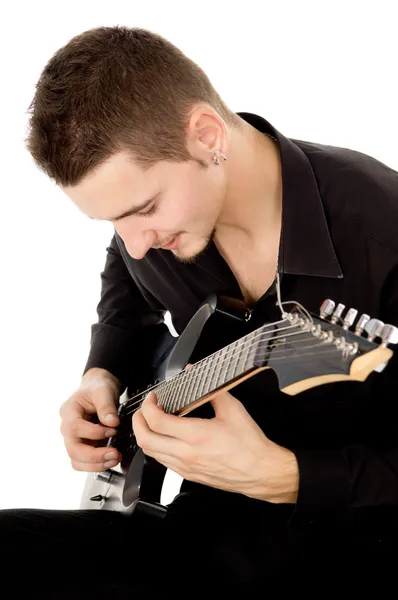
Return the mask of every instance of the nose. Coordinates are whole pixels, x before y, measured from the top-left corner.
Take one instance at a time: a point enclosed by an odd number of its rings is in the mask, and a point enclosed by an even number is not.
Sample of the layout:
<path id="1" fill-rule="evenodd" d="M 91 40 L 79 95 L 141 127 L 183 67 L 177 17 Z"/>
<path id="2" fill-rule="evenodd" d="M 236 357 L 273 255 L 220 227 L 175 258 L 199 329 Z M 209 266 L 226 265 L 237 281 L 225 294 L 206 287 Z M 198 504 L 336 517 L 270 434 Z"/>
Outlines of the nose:
<path id="1" fill-rule="evenodd" d="M 143 232 L 133 231 L 130 234 L 126 231 L 120 232 L 118 229 L 118 232 L 124 243 L 128 252 L 132 258 L 137 259 L 142 259 L 150 248 L 154 245 L 156 238 L 156 233 L 153 231 L 147 231 Z"/>

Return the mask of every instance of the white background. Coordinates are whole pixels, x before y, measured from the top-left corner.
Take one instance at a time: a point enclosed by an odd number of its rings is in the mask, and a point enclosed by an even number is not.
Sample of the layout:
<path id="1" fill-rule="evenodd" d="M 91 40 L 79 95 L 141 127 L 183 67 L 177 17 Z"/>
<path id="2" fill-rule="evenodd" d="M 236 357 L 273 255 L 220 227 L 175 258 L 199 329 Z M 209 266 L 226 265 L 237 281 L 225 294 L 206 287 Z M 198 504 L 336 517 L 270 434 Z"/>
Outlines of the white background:
<path id="1" fill-rule="evenodd" d="M 22 2 L 15 1 L 1 4 L 0 73 L 1 256 L 0 457 L 0 507 L 78 508 L 86 475 L 72 470 L 59 431 L 59 407 L 78 384 L 88 354 L 91 324 L 95 319 L 100 287 L 99 273 L 104 265 L 105 248 L 112 234 L 110 223 L 92 223 L 37 169 L 24 147 L 28 109 L 40 72 L 53 53 L 74 35 L 96 26 L 121 24 L 146 28 L 165 36 L 201 66 L 232 110 L 260 113 L 286 136 L 356 149 L 371 155 L 398 170 L 398 102 L 396 2 L 339 0 L 332 3 L 282 0 L 237 2 L 218 0 L 193 2 L 159 1 L 114 1 Z"/>

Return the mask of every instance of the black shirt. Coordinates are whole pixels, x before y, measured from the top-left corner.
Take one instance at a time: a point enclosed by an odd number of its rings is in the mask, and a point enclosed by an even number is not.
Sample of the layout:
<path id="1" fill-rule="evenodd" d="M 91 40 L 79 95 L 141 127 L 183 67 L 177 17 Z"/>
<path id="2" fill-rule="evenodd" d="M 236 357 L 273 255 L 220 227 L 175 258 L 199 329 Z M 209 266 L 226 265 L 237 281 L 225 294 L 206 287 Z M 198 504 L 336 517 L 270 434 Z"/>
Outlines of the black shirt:
<path id="1" fill-rule="evenodd" d="M 296 300 L 311 312 L 318 313 L 323 300 L 328 298 L 388 323 L 398 326 L 398 173 L 374 158 L 354 150 L 287 138 L 262 117 L 248 113 L 237 113 L 259 130 L 275 138 L 280 149 L 283 187 L 282 228 L 279 256 L 282 300 Z M 272 385 L 263 391 L 261 426 L 268 436 L 293 451 L 298 459 L 300 481 L 297 509 L 322 511 L 328 509 L 340 511 L 350 507 L 398 507 L 398 349 L 382 373 L 372 373 L 364 383 L 353 382 L 326 384 L 292 397 L 274 390 Z M 124 386 L 132 365 L 139 383 L 139 374 L 149 356 L 147 340 L 154 342 L 165 327 L 163 318 L 166 311 L 170 311 L 174 327 L 180 333 L 207 296 L 213 292 L 243 299 L 239 286 L 230 269 L 213 244 L 192 264 L 180 263 L 170 251 L 151 249 L 140 261 L 131 258 L 119 236 L 115 234 L 107 250 L 106 264 L 102 276 L 102 293 L 98 308 L 98 322 L 92 326 L 91 349 L 84 372 L 90 367 L 102 367 L 115 374 Z M 275 304 L 274 288 L 270 288 L 254 306 L 254 310 L 267 318 Z"/>

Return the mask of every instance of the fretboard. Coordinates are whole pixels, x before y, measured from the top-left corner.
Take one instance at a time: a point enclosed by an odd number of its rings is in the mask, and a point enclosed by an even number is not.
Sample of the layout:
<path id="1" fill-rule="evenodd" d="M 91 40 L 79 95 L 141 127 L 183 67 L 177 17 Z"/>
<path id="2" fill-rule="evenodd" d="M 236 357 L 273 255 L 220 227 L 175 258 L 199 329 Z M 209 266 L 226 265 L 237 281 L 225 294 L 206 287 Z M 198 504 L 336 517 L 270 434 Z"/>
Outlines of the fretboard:
<path id="1" fill-rule="evenodd" d="M 240 377 L 249 371 L 253 369 L 258 339 L 258 331 L 247 335 L 232 343 L 185 370 L 169 380 L 159 384 L 155 390 L 158 401 L 164 408 L 165 412 L 173 414 L 180 411 L 209 393 Z"/>

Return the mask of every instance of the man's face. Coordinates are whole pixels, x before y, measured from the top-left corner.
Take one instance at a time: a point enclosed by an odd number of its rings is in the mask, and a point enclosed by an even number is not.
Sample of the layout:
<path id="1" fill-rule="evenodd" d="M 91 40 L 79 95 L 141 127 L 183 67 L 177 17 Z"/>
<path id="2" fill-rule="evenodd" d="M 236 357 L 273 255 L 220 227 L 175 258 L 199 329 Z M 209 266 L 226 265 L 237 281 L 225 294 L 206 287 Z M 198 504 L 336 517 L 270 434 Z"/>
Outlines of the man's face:
<path id="1" fill-rule="evenodd" d="M 62 189 L 85 214 L 98 220 L 110 220 L 125 244 L 127 250 L 133 258 L 142 259 L 150 248 L 159 248 L 169 244 L 177 236 L 177 240 L 169 250 L 181 261 L 190 262 L 205 249 L 214 234 L 216 223 L 221 211 L 226 192 L 226 179 L 224 169 L 210 164 L 206 169 L 196 160 L 181 163 L 159 162 L 145 171 L 136 165 L 127 153 L 118 153 L 76 186 Z M 137 212 L 121 218 L 116 218 L 142 205 L 153 198 L 148 204 Z"/>

